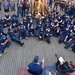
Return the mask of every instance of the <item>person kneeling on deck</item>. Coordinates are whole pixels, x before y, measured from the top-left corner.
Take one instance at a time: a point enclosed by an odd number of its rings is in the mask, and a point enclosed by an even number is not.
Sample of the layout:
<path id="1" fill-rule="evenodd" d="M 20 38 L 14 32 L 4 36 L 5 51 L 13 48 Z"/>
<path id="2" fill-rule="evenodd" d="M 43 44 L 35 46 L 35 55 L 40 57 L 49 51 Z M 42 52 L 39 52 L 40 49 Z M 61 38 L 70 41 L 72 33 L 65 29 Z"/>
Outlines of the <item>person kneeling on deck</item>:
<path id="1" fill-rule="evenodd" d="M 32 62 L 28 64 L 28 69 L 27 69 L 29 73 L 33 74 L 34 75 L 41 75 L 43 71 L 44 67 L 44 57 L 42 61 L 43 62 L 39 62 L 39 56 L 35 56 L 33 61 Z"/>

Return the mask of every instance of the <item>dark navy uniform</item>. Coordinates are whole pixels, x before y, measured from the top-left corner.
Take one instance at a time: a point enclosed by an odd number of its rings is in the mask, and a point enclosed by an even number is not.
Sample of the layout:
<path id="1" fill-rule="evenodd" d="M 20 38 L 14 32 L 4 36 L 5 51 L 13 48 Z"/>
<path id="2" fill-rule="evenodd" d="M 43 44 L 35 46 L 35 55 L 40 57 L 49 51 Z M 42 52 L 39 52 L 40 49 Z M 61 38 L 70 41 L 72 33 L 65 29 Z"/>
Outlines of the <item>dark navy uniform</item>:
<path id="1" fill-rule="evenodd" d="M 70 46 L 72 43 L 73 34 L 71 33 L 67 35 L 66 40 L 66 45 L 67 46 L 63 47 L 67 49 L 69 46 L 70 48 Z"/>
<path id="2" fill-rule="evenodd" d="M 14 33 L 14 31 L 11 27 L 8 29 L 8 33 L 11 39 L 11 40 L 16 42 L 20 45 L 23 46 L 25 44 L 23 43 L 19 40 L 18 35 L 17 37 Z"/>
<path id="3" fill-rule="evenodd" d="M 10 21 L 11 17 L 10 18 L 9 14 L 5 14 L 4 19 L 6 20 L 6 24 L 9 26 L 10 25 Z"/>
<path id="4" fill-rule="evenodd" d="M 52 34 L 51 33 L 50 28 L 46 28 L 45 35 L 45 36 L 47 43 L 50 43 L 50 38 Z"/>
<path id="5" fill-rule="evenodd" d="M 28 31 L 28 36 L 30 37 L 31 36 L 35 36 L 35 30 L 33 26 L 34 25 L 30 26 L 29 30 Z"/>
<path id="6" fill-rule="evenodd" d="M 7 47 L 9 47 L 10 43 L 11 45 L 10 41 L 8 41 L 7 37 L 4 35 L 2 35 L 2 37 L 1 46 L 5 49 Z"/>
<path id="7" fill-rule="evenodd" d="M 20 13 L 21 17 L 23 16 L 22 13 L 22 6 L 21 2 L 18 2 L 17 5 L 17 14 L 18 18 Z"/>
<path id="8" fill-rule="evenodd" d="M 6 21 L 3 16 L 1 19 L 1 25 L 4 27 L 8 26 L 7 25 Z"/>
<path id="9" fill-rule="evenodd" d="M 18 18 L 16 14 L 14 13 L 11 17 L 11 24 L 15 23 L 18 24 Z"/>
<path id="10" fill-rule="evenodd" d="M 26 29 L 24 25 L 21 25 L 20 28 L 18 28 L 19 33 L 19 37 L 20 39 L 24 39 L 28 37 L 27 36 Z"/>
<path id="11" fill-rule="evenodd" d="M 39 31 L 38 35 L 39 43 L 42 43 L 45 35 L 43 27 L 41 27 L 41 29 Z"/>

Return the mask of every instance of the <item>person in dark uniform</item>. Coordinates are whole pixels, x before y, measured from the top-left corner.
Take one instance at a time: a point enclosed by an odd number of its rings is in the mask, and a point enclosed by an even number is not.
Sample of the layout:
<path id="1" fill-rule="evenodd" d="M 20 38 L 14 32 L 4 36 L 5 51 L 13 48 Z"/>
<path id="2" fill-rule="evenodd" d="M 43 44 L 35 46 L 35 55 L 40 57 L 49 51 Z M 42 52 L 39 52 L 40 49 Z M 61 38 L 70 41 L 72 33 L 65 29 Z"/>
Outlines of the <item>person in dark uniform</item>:
<path id="1" fill-rule="evenodd" d="M 65 37 L 65 32 L 64 31 L 60 31 L 59 36 L 59 44 L 63 42 L 64 42 L 64 40 L 66 36 Z"/>
<path id="2" fill-rule="evenodd" d="M 13 28 L 15 33 L 17 33 L 18 23 L 18 18 L 16 14 L 14 13 L 11 17 L 10 22 L 10 26 L 12 26 L 12 28 Z"/>
<path id="3" fill-rule="evenodd" d="M 5 19 L 4 18 L 3 16 L 1 19 L 1 24 L 3 27 L 7 27 L 7 24 Z"/>
<path id="4" fill-rule="evenodd" d="M 28 33 L 28 37 L 30 37 L 33 36 L 31 37 L 35 36 L 35 30 L 33 24 L 29 27 Z"/>
<path id="5" fill-rule="evenodd" d="M 14 34 L 14 31 L 10 25 L 10 28 L 8 29 L 8 33 L 12 41 L 14 41 L 20 45 L 23 46 L 24 45 L 24 41 L 23 43 L 20 41 L 18 36 Z"/>
<path id="6" fill-rule="evenodd" d="M 35 29 L 37 30 L 35 31 L 39 31 L 41 27 L 44 27 L 43 23 L 41 22 L 43 21 L 39 21 L 36 25 Z"/>
<path id="7" fill-rule="evenodd" d="M 30 11 L 27 16 L 27 22 L 30 23 L 30 21 L 32 18 Z"/>
<path id="8" fill-rule="evenodd" d="M 46 18 L 44 22 L 44 26 L 47 27 L 48 24 L 50 26 L 49 18 Z"/>
<path id="9" fill-rule="evenodd" d="M 17 5 L 17 14 L 18 18 L 20 13 L 21 17 L 23 16 L 22 13 L 22 6 L 21 2 L 18 2 Z"/>
<path id="10" fill-rule="evenodd" d="M 44 17 L 43 21 L 41 17 L 40 17 L 36 20 L 36 24 L 39 24 L 39 22 L 44 23 L 45 19 Z"/>
<path id="11" fill-rule="evenodd" d="M 11 25 L 10 24 L 10 20 L 11 18 L 8 13 L 6 14 L 5 14 L 4 18 L 6 21 L 7 26 Z"/>
<path id="12" fill-rule="evenodd" d="M 41 75 L 43 71 L 44 67 L 44 59 L 43 57 L 42 62 L 39 62 L 39 56 L 35 56 L 32 62 L 28 64 L 28 69 L 27 69 L 29 73 L 33 74 L 34 75 Z"/>
<path id="13" fill-rule="evenodd" d="M 9 25 L 12 26 L 13 29 L 17 28 L 19 26 L 15 23 L 11 24 L 13 25 Z"/>
<path id="14" fill-rule="evenodd" d="M 73 39 L 73 34 L 71 33 L 67 35 L 65 41 L 66 39 L 66 45 L 67 46 L 63 47 L 67 49 L 69 46 L 70 48 L 70 46 L 73 42 L 71 41 L 73 41 L 72 37 Z"/>
<path id="15" fill-rule="evenodd" d="M 3 39 L 2 41 L 3 37 L 5 37 L 1 30 L 0 31 L 0 52 L 1 50 L 0 56 L 2 56 L 2 54 L 7 52 L 7 50 L 5 50 L 3 46 L 7 41 L 4 43 L 3 44 Z"/>
<path id="16" fill-rule="evenodd" d="M 14 11 L 15 11 L 15 1 L 13 0 L 10 1 L 10 6 L 11 12 Z"/>
<path id="17" fill-rule="evenodd" d="M 42 26 L 38 32 L 38 35 L 39 43 L 43 43 L 44 37 L 45 36 L 44 29 Z"/>
<path id="18" fill-rule="evenodd" d="M 50 28 L 46 28 L 45 33 L 46 42 L 50 44 L 50 38 L 52 34 L 51 35 L 51 31 Z"/>
<path id="19" fill-rule="evenodd" d="M 11 24 L 10 22 L 11 25 L 14 23 L 18 24 L 18 18 L 16 14 L 14 13 L 11 17 L 11 22 L 10 20 Z"/>
<path id="20" fill-rule="evenodd" d="M 24 26 L 23 20 L 19 20 L 21 21 L 18 23 L 18 28 L 20 28 L 23 24 Z"/>
<path id="21" fill-rule="evenodd" d="M 19 29 L 18 27 L 19 34 L 19 38 L 20 40 L 23 39 L 27 39 L 27 35 L 25 26 L 23 25 L 21 25 Z"/>

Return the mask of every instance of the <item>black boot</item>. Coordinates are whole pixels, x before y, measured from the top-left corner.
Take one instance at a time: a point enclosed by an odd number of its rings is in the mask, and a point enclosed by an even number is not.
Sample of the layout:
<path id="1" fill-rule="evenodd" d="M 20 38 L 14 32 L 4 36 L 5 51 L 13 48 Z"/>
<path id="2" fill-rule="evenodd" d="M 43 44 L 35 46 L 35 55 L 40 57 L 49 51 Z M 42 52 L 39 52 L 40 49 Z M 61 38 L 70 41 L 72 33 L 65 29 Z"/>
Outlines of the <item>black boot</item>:
<path id="1" fill-rule="evenodd" d="M 50 40 L 46 39 L 48 40 L 46 40 L 48 44 L 50 44 Z"/>
<path id="2" fill-rule="evenodd" d="M 24 44 L 24 43 L 25 42 L 21 43 L 21 46 L 25 45 Z"/>
<path id="3" fill-rule="evenodd" d="M 66 46 L 63 48 L 68 49 L 68 47 Z"/>
<path id="4" fill-rule="evenodd" d="M 61 39 L 60 41 L 59 39 L 59 44 L 62 43 Z"/>

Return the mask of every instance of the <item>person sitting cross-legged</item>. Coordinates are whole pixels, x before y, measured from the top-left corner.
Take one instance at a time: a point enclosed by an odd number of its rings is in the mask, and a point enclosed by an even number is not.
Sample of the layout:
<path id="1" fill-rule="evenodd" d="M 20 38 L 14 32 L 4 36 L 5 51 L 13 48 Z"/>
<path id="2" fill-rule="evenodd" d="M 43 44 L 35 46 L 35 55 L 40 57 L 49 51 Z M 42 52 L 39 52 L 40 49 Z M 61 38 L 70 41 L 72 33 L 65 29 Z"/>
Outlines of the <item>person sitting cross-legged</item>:
<path id="1" fill-rule="evenodd" d="M 35 56 L 33 61 L 32 62 L 28 64 L 28 69 L 27 69 L 29 73 L 33 74 L 34 75 L 41 75 L 43 71 L 44 67 L 44 57 L 42 61 L 43 62 L 39 62 L 39 56 Z"/>
<path id="2" fill-rule="evenodd" d="M 12 41 L 14 41 L 20 45 L 23 46 L 24 44 L 24 42 L 22 43 L 19 38 L 20 37 L 16 37 L 18 36 L 14 34 L 14 29 L 12 29 L 11 25 L 9 29 L 8 28 L 8 33 Z"/>
<path id="3" fill-rule="evenodd" d="M 42 26 L 39 31 L 37 32 L 39 32 L 38 35 L 39 43 L 43 43 L 44 37 L 45 36 L 44 29 Z"/>
<path id="4" fill-rule="evenodd" d="M 0 53 L 1 51 L 0 55 L 1 57 L 3 53 L 4 54 L 8 51 L 4 49 L 6 48 L 7 46 L 8 48 L 11 43 L 8 39 L 6 35 L 4 35 L 1 31 L 0 34 Z"/>

